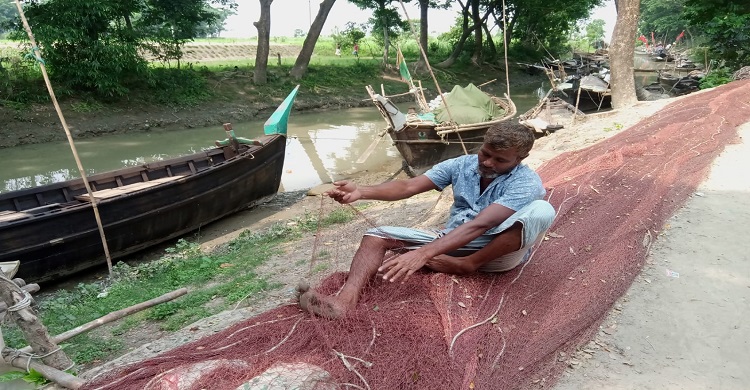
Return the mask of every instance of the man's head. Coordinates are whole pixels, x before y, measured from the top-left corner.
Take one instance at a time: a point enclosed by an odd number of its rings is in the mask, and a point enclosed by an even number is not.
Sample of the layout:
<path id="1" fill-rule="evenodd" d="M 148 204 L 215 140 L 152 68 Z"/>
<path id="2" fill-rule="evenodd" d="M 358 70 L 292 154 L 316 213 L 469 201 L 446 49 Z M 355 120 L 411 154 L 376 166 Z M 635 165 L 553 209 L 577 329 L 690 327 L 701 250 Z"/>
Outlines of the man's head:
<path id="1" fill-rule="evenodd" d="M 533 134 L 529 129 L 515 121 L 504 121 L 490 127 L 485 135 L 484 142 L 478 153 L 479 159 L 479 169 L 480 175 L 484 178 L 494 178 L 498 176 L 509 172 L 519 164 L 522 160 L 528 156 L 535 139 Z"/>

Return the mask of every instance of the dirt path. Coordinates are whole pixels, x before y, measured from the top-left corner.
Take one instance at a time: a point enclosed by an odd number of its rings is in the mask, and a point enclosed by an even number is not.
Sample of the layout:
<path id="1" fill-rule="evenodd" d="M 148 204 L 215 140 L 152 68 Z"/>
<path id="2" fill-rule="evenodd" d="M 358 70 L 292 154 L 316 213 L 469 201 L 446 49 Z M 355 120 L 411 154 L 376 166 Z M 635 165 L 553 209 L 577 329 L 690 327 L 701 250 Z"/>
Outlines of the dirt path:
<path id="1" fill-rule="evenodd" d="M 750 333 L 745 319 L 750 315 L 750 256 L 747 251 L 746 226 L 750 226 L 750 177 L 745 172 L 750 163 L 750 123 L 741 128 L 742 143 L 729 146 L 714 163 L 710 176 L 688 202 L 670 221 L 668 227 L 656 242 L 646 267 L 626 294 L 603 323 L 594 342 L 577 356 L 577 364 L 571 364 L 557 388 L 562 390 L 589 389 L 746 389 L 750 380 L 750 372 L 746 368 L 750 358 Z"/>

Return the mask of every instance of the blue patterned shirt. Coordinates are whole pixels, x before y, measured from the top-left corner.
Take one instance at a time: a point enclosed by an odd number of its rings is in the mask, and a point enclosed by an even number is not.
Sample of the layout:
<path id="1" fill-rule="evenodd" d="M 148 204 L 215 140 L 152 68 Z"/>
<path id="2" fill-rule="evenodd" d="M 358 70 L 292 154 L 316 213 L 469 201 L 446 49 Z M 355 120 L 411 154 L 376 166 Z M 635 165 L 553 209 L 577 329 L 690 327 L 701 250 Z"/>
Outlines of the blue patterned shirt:
<path id="1" fill-rule="evenodd" d="M 477 154 L 458 157 L 438 163 L 424 174 L 441 190 L 449 185 L 453 186 L 454 199 L 446 229 L 453 229 L 464 223 L 472 220 L 484 209 L 494 202 L 515 211 L 519 210 L 533 201 L 545 198 L 546 191 L 538 174 L 526 165 L 520 164 L 508 173 L 497 177 L 488 185 L 484 192 L 480 194 L 480 175 L 478 169 L 479 160 Z M 487 231 L 485 234 L 496 234 L 500 232 L 497 227 Z"/>

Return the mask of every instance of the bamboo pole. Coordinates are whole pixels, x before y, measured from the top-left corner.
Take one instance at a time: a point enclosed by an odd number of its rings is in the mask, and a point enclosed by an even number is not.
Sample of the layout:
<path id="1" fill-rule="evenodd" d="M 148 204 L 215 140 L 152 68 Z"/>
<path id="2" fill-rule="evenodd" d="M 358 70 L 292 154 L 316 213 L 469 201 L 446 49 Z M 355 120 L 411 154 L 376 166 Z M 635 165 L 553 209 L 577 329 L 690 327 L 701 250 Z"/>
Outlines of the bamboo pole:
<path id="1" fill-rule="evenodd" d="M 110 313 L 104 316 L 53 337 L 52 341 L 56 343 L 60 343 L 87 331 L 94 329 L 100 326 L 124 317 L 145 309 L 177 298 L 183 295 L 187 294 L 187 288 L 181 288 L 144 302 Z M 30 351 L 30 347 L 23 347 L 20 351 L 25 352 Z"/>
<path id="2" fill-rule="evenodd" d="M 511 97 L 509 83 L 509 74 L 508 59 L 507 36 L 506 38 L 507 30 L 506 7 L 505 0 L 503 0 L 503 39 L 504 45 L 505 63 L 506 85 L 506 91 L 507 97 L 510 101 Z"/>
<path id="3" fill-rule="evenodd" d="M 57 100 L 48 75 L 45 64 L 39 53 L 39 49 L 29 24 L 25 16 L 20 0 L 15 0 L 18 12 L 29 39 L 32 45 L 32 53 L 39 65 L 48 91 L 53 104 L 64 130 L 78 169 L 91 202 L 95 218 L 101 239 L 110 277 L 112 276 L 112 262 L 98 208 L 96 199 L 93 195 L 87 176 L 78 154 L 70 131 L 64 116 Z"/>

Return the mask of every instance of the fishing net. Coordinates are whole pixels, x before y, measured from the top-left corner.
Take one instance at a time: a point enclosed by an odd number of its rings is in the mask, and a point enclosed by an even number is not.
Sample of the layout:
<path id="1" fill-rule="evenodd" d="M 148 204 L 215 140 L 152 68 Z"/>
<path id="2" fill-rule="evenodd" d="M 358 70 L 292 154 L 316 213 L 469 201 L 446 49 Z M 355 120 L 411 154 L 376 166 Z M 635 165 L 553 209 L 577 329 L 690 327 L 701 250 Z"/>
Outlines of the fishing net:
<path id="1" fill-rule="evenodd" d="M 650 118 L 609 139 L 584 150 L 570 152 L 549 161 L 538 170 L 548 188 L 548 197 L 558 215 L 546 238 L 535 248 L 531 260 L 507 273 L 457 276 L 419 271 L 405 284 L 392 284 L 376 277 L 364 291 L 357 308 L 342 320 L 328 320 L 301 313 L 296 305 L 286 305 L 263 313 L 216 334 L 142 362 L 94 378 L 84 388 L 119 389 L 236 389 L 249 388 L 390 389 L 508 389 L 549 387 L 568 365 L 560 351 L 569 354 L 589 340 L 613 303 L 625 292 L 643 265 L 651 247 L 667 220 L 704 179 L 714 158 L 737 137 L 736 127 L 750 119 L 750 79 L 680 99 Z M 324 294 L 336 294 L 347 275 L 338 271 L 321 280 L 317 289 Z M 333 234 L 362 234 L 354 229 L 334 229 Z"/>

